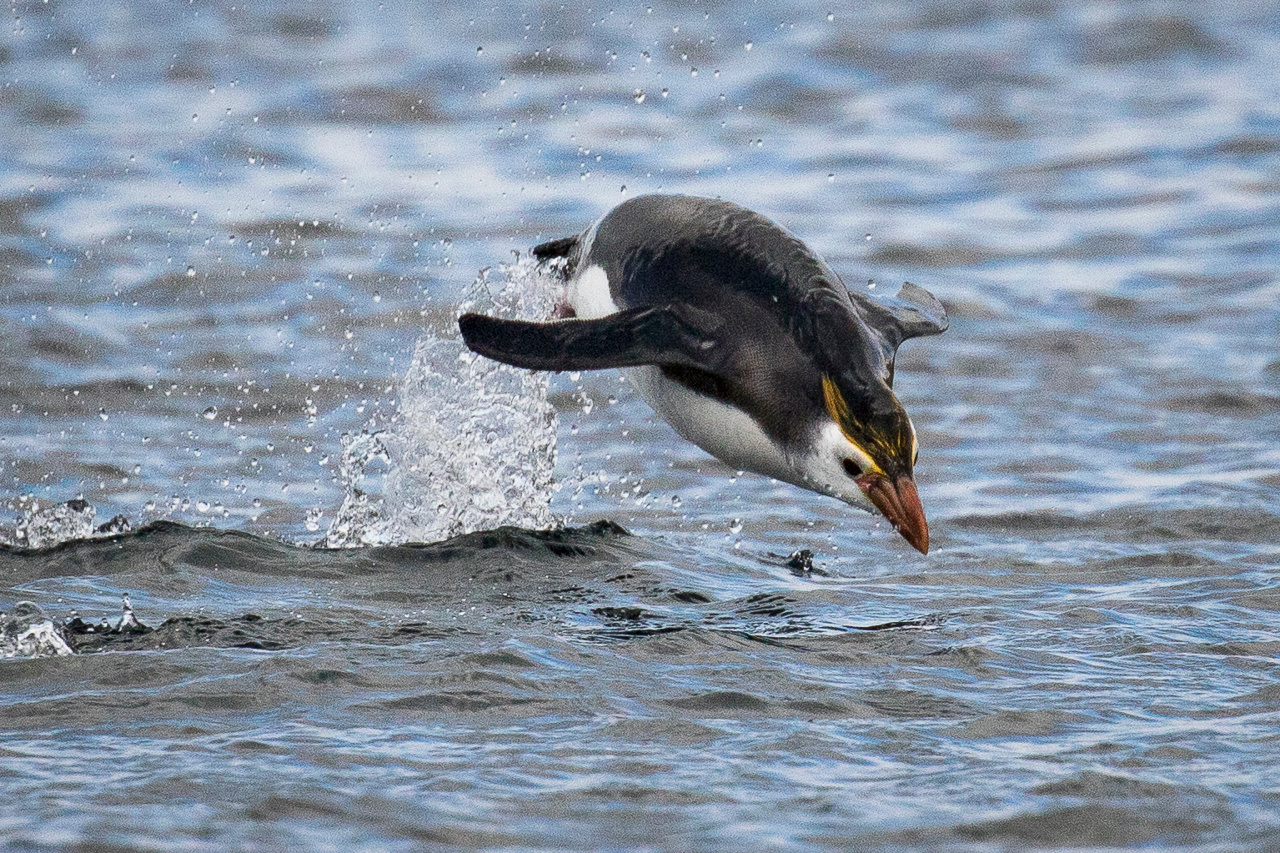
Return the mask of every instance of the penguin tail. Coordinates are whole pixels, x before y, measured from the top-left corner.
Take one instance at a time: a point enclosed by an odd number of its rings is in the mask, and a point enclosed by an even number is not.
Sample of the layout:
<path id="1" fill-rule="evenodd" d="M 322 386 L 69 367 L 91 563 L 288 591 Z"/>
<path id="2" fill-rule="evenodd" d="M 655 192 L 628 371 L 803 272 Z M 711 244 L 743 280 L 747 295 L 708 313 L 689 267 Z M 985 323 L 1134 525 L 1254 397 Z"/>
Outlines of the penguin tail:
<path id="1" fill-rule="evenodd" d="M 548 267 L 562 279 L 566 281 L 571 278 L 577 265 L 580 251 L 581 237 L 573 236 L 548 241 L 535 246 L 530 252 L 539 265 Z"/>
<path id="2" fill-rule="evenodd" d="M 536 246 L 531 250 L 534 257 L 540 262 L 558 258 L 567 258 L 574 254 L 580 241 L 578 236 L 559 238 L 542 243 Z"/>

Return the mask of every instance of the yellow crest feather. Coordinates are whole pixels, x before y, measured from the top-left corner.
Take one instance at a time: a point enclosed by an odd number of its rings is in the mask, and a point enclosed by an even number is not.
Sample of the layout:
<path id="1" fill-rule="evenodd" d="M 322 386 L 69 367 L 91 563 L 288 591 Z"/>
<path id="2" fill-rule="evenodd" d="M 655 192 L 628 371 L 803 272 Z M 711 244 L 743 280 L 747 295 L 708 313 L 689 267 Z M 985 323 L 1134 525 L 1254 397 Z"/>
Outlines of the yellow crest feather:
<path id="1" fill-rule="evenodd" d="M 864 448 L 861 442 L 854 438 L 850 431 L 850 426 L 853 422 L 850 407 L 834 381 L 829 376 L 823 375 L 822 380 L 823 395 L 825 407 L 828 413 L 846 439 L 865 457 L 864 463 L 870 463 L 870 469 L 865 469 L 872 473 L 883 473 L 883 469 L 879 466 Z"/>

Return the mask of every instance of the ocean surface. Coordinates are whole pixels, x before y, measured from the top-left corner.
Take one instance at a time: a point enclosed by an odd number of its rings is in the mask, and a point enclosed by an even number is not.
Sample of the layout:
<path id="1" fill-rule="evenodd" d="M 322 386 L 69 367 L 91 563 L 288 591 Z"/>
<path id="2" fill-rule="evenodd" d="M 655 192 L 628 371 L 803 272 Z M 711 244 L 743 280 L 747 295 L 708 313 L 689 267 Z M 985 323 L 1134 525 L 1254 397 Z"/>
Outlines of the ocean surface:
<path id="1" fill-rule="evenodd" d="M 0 658 L 0 851 L 784 850 L 1280 850 L 1280 2 L 910 2 L 402 3 L 13 0 L 0 25 Z M 452 327 L 461 305 L 518 317 L 546 314 L 555 289 L 527 260 L 531 245 L 578 232 L 621 200 L 652 191 L 720 196 L 759 210 L 806 240 L 854 287 L 891 295 L 906 280 L 936 293 L 951 313 L 949 332 L 903 345 L 894 383 L 920 434 L 919 488 L 931 525 L 931 554 L 922 557 L 878 519 L 811 493 L 725 468 L 656 420 L 616 372 L 539 376 L 466 357 Z"/>

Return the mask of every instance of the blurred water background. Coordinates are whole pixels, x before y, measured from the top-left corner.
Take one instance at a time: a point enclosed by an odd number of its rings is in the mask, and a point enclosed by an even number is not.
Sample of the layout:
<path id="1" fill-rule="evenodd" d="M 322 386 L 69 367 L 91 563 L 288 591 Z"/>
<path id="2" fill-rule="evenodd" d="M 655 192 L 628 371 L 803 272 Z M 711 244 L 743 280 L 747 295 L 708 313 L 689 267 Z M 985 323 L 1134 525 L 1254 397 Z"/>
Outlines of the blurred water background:
<path id="1" fill-rule="evenodd" d="M 0 28 L 0 642 L 0 845 L 9 850 L 821 849 L 1275 849 L 1280 815 L 1280 4 L 1273 2 L 988 2 L 543 4 L 12 0 Z M 924 558 L 869 516 L 818 496 L 725 469 L 656 421 L 615 373 L 541 378 L 459 360 L 450 324 L 464 299 L 514 313 L 546 310 L 547 290 L 524 258 L 536 241 L 576 233 L 621 199 L 653 191 L 718 195 L 759 210 L 803 237 L 855 287 L 925 286 L 949 306 L 951 331 L 903 346 L 895 384 L 921 435 L 918 476 L 934 549 Z M 482 531 L 424 547 L 402 542 Z"/>

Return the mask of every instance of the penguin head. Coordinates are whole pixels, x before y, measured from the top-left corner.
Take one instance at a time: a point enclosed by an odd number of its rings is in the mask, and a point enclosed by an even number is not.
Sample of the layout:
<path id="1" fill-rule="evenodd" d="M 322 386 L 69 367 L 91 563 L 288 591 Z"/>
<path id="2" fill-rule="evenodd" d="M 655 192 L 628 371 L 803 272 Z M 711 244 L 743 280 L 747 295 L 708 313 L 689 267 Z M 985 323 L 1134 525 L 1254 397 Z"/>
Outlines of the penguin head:
<path id="1" fill-rule="evenodd" d="M 918 453 L 915 429 L 909 417 L 887 384 L 879 382 L 851 387 L 825 374 L 822 379 L 824 413 L 818 419 L 808 453 L 800 462 L 804 478 L 811 488 L 868 510 L 879 510 L 912 546 L 924 553 L 928 552 L 928 526 L 913 478 L 913 469 Z"/>

